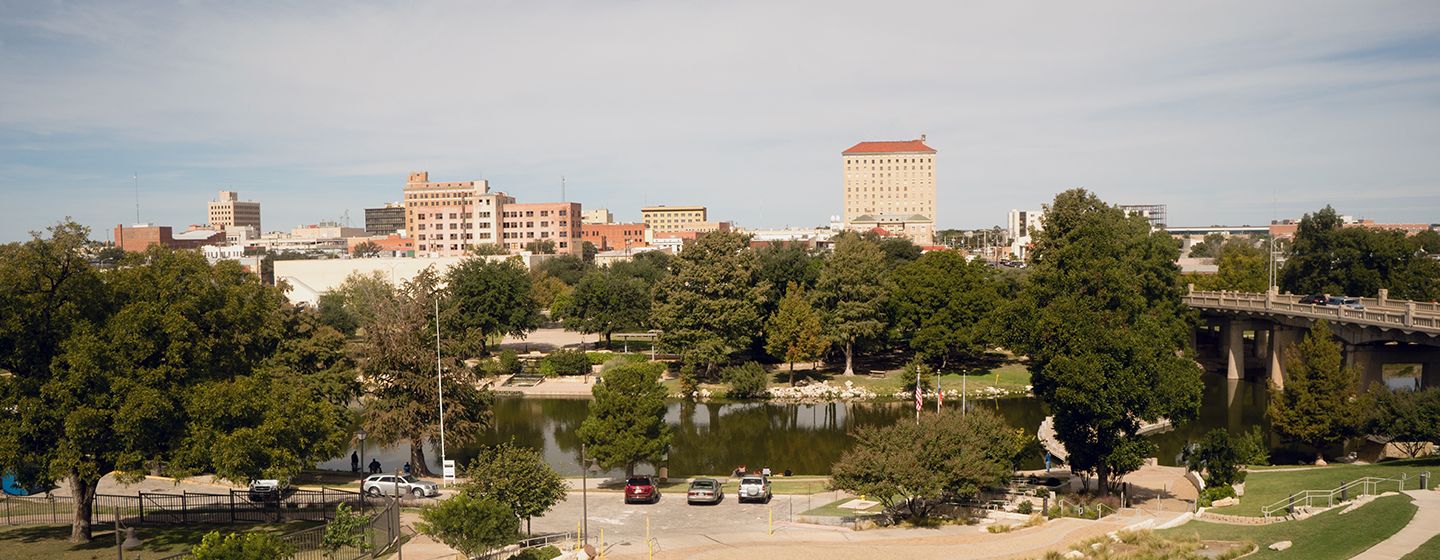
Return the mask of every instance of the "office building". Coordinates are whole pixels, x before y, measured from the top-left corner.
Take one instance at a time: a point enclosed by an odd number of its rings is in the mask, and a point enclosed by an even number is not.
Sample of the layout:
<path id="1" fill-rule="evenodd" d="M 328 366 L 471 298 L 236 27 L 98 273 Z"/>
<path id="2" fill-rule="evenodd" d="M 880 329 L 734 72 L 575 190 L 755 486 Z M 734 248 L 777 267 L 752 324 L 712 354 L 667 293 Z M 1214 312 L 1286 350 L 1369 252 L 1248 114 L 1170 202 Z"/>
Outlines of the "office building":
<path id="1" fill-rule="evenodd" d="M 844 222 L 847 229 L 869 231 L 879 228 L 889 233 L 907 237 L 917 244 L 926 245 L 933 243 L 936 212 L 935 150 L 925 144 L 924 135 L 919 140 L 899 141 L 862 141 L 841 153 L 844 166 Z"/>
<path id="2" fill-rule="evenodd" d="M 592 243 L 599 251 L 620 250 L 646 246 L 647 225 L 643 223 L 599 224 L 584 223 L 582 227 L 583 240 Z"/>
<path id="3" fill-rule="evenodd" d="M 581 204 L 573 202 L 547 203 L 515 203 L 511 200 L 502 205 L 501 243 L 514 254 L 527 250 L 531 243 L 547 241 L 553 242 L 556 254 L 583 255 L 581 213 Z"/>
<path id="4" fill-rule="evenodd" d="M 520 203 L 503 192 L 491 191 L 487 181 L 431 182 L 426 171 L 411 173 L 404 189 L 406 228 L 407 235 L 415 240 L 415 254 L 430 256 L 464 256 L 478 244 L 496 244 L 516 253 L 524 251 L 533 241 L 554 241 L 556 254 L 584 254 L 581 239 L 581 204 L 571 202 L 547 203 Z"/>
<path id="5" fill-rule="evenodd" d="M 642 222 L 647 225 L 651 233 L 658 233 L 674 231 L 691 231 L 695 225 L 707 222 L 707 210 L 705 206 L 667 206 L 661 205 L 642 208 Z"/>
<path id="6" fill-rule="evenodd" d="M 1164 230 L 1167 226 L 1167 205 L 1163 204 L 1140 204 L 1138 205 L 1120 205 L 1118 206 L 1128 214 L 1138 214 L 1147 219 L 1150 223 L 1152 231 L 1157 229 Z"/>
<path id="7" fill-rule="evenodd" d="M 262 233 L 260 203 L 252 201 L 240 201 L 237 192 L 231 191 L 219 191 L 217 199 L 209 202 L 207 206 L 208 223 L 216 230 L 224 230 L 229 227 L 252 227 L 257 234 Z"/>
<path id="8" fill-rule="evenodd" d="M 594 224 L 601 225 L 613 223 L 613 216 L 609 210 L 604 208 L 584 211 L 582 215 L 582 224 Z"/>
<path id="9" fill-rule="evenodd" d="M 402 203 L 387 203 L 383 208 L 365 208 L 365 230 L 368 235 L 375 236 L 385 236 L 402 232 L 406 230 L 405 209 Z"/>

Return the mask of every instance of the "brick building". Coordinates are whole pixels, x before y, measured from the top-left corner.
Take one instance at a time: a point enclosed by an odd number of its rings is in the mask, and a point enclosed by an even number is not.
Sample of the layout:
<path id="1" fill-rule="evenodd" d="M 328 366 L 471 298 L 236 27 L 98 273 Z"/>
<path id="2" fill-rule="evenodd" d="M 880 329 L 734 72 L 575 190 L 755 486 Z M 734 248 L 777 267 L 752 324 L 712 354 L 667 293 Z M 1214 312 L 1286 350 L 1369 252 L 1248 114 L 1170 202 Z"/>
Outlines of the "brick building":
<path id="1" fill-rule="evenodd" d="M 209 245 L 223 245 L 226 241 L 226 232 L 200 229 L 174 234 L 171 226 L 158 226 L 147 224 L 128 227 L 118 224 L 114 230 L 114 240 L 117 247 L 129 252 L 142 252 L 152 245 L 158 245 L 174 249 L 194 249 Z"/>
<path id="2" fill-rule="evenodd" d="M 587 223 L 582 225 L 582 232 L 583 240 L 592 243 L 599 251 L 628 249 L 647 246 L 646 237 L 648 226 L 642 223 L 595 224 Z"/>
<path id="3" fill-rule="evenodd" d="M 404 189 L 405 227 L 407 235 L 414 239 L 416 253 L 422 255 L 458 256 L 466 254 L 477 245 L 496 244 L 515 252 L 523 251 L 533 241 L 549 240 L 554 242 L 557 254 L 583 254 L 580 203 L 567 202 L 551 203 L 520 203 L 503 192 L 491 191 L 487 181 L 431 182 L 426 171 L 411 173 Z"/>

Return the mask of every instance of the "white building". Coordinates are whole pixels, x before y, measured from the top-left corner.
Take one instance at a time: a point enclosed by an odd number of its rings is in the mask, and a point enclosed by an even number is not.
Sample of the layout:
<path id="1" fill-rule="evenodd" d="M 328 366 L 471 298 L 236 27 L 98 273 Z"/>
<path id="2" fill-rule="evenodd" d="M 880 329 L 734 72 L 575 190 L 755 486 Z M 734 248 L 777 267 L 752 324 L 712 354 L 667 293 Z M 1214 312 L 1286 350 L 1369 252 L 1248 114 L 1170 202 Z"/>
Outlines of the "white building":
<path id="1" fill-rule="evenodd" d="M 422 271 L 433 266 L 438 274 L 443 275 L 454 266 L 469 258 L 481 258 L 493 261 L 501 261 L 511 258 L 520 259 L 527 269 L 539 262 L 555 256 L 525 253 L 520 255 L 476 256 L 455 256 L 420 258 L 381 258 L 293 260 L 274 260 L 274 278 L 276 283 L 285 282 L 291 288 L 285 293 L 292 303 L 316 304 L 320 296 L 337 287 L 353 274 L 368 275 L 378 273 L 385 279 L 396 285 L 409 281 Z"/>
<path id="2" fill-rule="evenodd" d="M 1011 253 L 1015 258 L 1023 260 L 1028 256 L 1028 249 L 1032 242 L 1031 233 L 1043 229 L 1044 210 L 1021 210 L 1013 209 L 1008 213 L 1007 222 L 1007 233 L 1011 241 Z"/>

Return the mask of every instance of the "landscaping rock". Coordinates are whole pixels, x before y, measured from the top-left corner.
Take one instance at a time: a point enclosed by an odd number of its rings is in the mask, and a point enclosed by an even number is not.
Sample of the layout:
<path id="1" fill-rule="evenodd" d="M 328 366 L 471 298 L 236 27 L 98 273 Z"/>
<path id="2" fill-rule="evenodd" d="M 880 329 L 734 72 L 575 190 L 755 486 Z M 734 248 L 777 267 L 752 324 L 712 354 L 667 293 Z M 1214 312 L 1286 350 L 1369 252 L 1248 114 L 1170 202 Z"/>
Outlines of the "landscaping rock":
<path id="1" fill-rule="evenodd" d="M 1086 556 L 1083 552 L 1076 550 L 1070 550 L 1063 555 L 1063 559 L 1064 558 L 1073 560 L 1082 559 Z"/>
<path id="2" fill-rule="evenodd" d="M 1269 549 L 1277 551 L 1283 551 L 1289 549 L 1292 545 L 1292 541 L 1279 541 L 1268 546 Z"/>
<path id="3" fill-rule="evenodd" d="M 1212 507 L 1219 508 L 1237 505 L 1239 502 L 1238 498 L 1229 497 L 1212 501 Z"/>

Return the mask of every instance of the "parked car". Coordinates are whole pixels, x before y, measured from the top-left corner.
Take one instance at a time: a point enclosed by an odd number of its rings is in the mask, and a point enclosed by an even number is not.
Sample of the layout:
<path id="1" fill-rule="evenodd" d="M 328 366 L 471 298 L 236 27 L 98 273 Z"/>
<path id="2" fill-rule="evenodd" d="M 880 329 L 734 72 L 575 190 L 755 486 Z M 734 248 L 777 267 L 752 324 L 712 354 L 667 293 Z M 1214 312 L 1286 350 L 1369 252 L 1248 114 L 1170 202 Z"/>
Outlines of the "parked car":
<path id="1" fill-rule="evenodd" d="M 1302 297 L 1299 301 L 1299 304 L 1320 305 L 1324 305 L 1329 301 L 1329 296 L 1322 294 L 1313 294 Z"/>
<path id="2" fill-rule="evenodd" d="M 248 489 L 248 497 L 251 502 L 279 501 L 295 493 L 295 488 L 275 479 L 257 479 L 250 482 Z"/>
<path id="3" fill-rule="evenodd" d="M 723 499 L 723 491 L 722 486 L 717 480 L 706 478 L 701 478 L 691 482 L 687 494 L 687 502 L 690 504 L 705 503 L 712 504 L 719 504 Z"/>
<path id="4" fill-rule="evenodd" d="M 393 496 L 399 494 L 410 494 L 416 499 L 439 496 L 439 490 L 435 483 L 422 480 L 410 475 L 399 476 L 389 474 L 369 475 L 362 483 L 361 491 L 372 496 Z"/>
<path id="5" fill-rule="evenodd" d="M 761 476 L 745 476 L 741 480 L 737 498 L 742 503 L 749 501 L 768 503 L 772 497 L 771 484 L 768 478 Z"/>
<path id="6" fill-rule="evenodd" d="M 640 502 L 655 503 L 659 501 L 660 497 L 660 490 L 650 477 L 646 476 L 637 476 L 628 478 L 624 492 L 624 500 L 626 504 Z"/>

